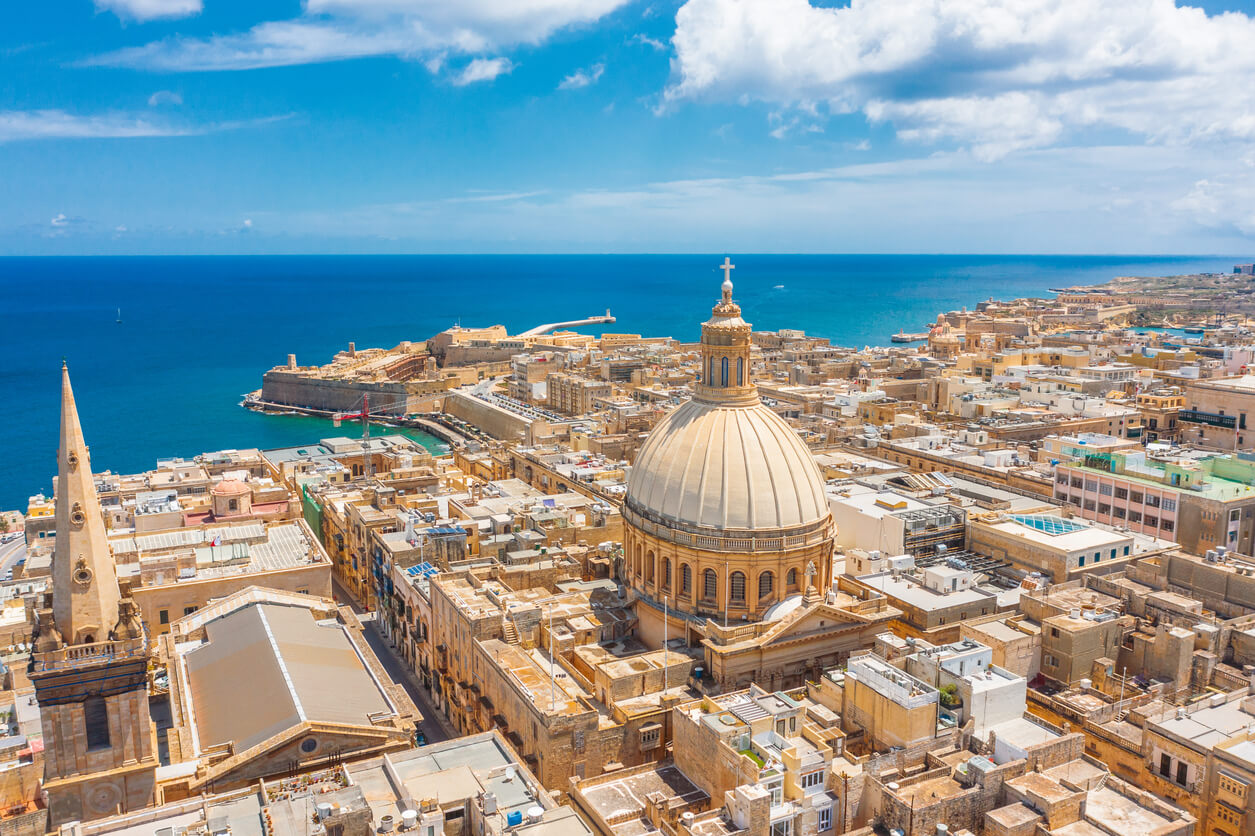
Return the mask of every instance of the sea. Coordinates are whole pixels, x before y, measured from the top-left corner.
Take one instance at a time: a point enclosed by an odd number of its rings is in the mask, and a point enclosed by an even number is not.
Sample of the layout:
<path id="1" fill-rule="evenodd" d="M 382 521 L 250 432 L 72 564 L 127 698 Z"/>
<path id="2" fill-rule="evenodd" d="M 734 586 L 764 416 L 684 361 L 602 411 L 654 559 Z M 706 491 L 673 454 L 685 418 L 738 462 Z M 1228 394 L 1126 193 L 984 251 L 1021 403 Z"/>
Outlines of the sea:
<path id="1" fill-rule="evenodd" d="M 239 406 L 244 393 L 261 387 L 262 374 L 294 352 L 300 364 L 323 364 L 352 340 L 360 349 L 422 340 L 452 325 L 479 326 L 501 323 L 513 333 L 544 323 L 580 319 L 610 312 L 617 321 L 585 332 L 641 333 L 695 340 L 720 291 L 722 253 L 706 255 L 213 256 L 0 258 L 0 402 L 9 414 L 0 443 L 0 509 L 25 509 L 30 495 L 50 492 L 56 469 L 61 360 L 68 362 L 94 470 L 130 473 L 155 467 L 157 460 L 231 448 L 270 448 L 304 444 L 336 435 L 360 436 L 360 425 L 300 416 L 261 415 Z M 1167 275 L 1230 270 L 1242 257 L 859 255 L 733 255 L 735 294 L 748 320 L 761 330 L 801 329 L 845 346 L 886 345 L 896 331 L 921 332 L 942 311 L 972 306 L 985 299 L 1047 294 L 1052 287 L 1099 283 L 1120 275 Z M 419 441 L 438 449 L 438 440 L 414 431 Z"/>

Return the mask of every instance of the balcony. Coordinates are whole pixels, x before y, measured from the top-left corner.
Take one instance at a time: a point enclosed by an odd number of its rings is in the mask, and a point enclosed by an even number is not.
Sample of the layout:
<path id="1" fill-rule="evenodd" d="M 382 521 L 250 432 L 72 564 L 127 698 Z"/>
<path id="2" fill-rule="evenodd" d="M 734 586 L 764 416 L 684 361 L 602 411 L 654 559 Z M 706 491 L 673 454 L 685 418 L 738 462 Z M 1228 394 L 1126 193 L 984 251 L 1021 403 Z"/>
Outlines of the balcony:
<path id="1" fill-rule="evenodd" d="M 1183 409 L 1178 412 L 1177 416 L 1180 421 L 1227 429 L 1236 429 L 1237 417 L 1191 409 L 1189 410 Z"/>

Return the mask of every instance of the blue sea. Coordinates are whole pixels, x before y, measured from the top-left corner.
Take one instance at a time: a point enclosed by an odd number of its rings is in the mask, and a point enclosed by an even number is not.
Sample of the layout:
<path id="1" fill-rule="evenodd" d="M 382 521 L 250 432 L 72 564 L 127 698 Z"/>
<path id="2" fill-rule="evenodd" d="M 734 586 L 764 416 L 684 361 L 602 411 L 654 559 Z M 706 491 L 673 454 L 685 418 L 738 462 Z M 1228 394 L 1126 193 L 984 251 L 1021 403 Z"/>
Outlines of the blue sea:
<path id="1" fill-rule="evenodd" d="M 358 428 L 307 417 L 257 415 L 238 406 L 243 393 L 260 387 L 262 373 L 294 352 L 301 364 L 325 363 L 351 340 L 361 348 L 421 340 L 451 325 L 505 324 L 513 333 L 544 322 L 584 318 L 610 310 L 618 321 L 605 330 L 694 339 L 720 291 L 722 254 L 670 256 L 350 256 L 0 258 L 0 384 L 9 427 L 0 441 L 0 509 L 25 508 L 28 495 L 49 491 L 56 466 L 60 362 L 68 360 L 94 469 L 132 472 L 152 468 L 158 459 L 221 449 L 296 445 L 333 435 L 361 433 Z M 940 312 L 996 298 L 1046 294 L 1049 287 L 1102 282 L 1118 275 L 1159 275 L 1232 270 L 1234 257 L 881 256 L 875 255 L 733 255 L 736 295 L 750 321 L 760 329 L 798 328 L 848 346 L 885 345 L 897 330 L 919 331 Z"/>

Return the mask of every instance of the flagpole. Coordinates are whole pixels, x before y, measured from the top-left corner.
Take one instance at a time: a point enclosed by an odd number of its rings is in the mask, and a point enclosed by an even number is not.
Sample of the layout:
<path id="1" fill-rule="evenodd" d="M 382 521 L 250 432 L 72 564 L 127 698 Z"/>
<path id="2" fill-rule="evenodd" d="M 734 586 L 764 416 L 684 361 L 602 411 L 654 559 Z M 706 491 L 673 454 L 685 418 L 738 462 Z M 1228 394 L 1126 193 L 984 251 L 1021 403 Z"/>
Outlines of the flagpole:
<path id="1" fill-rule="evenodd" d="M 665 593 L 663 597 L 664 609 L 664 693 L 668 687 L 669 656 L 668 637 L 668 628 L 667 599 Z"/>

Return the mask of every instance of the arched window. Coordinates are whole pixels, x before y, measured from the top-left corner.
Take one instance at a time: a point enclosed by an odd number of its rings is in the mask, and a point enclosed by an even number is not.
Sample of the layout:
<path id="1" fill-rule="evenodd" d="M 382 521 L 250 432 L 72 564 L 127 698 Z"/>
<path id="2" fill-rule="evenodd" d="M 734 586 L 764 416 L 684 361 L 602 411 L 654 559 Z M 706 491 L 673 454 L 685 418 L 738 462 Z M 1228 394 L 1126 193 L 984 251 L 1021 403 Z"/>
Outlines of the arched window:
<path id="1" fill-rule="evenodd" d="M 789 568 L 787 575 L 787 586 L 791 589 L 796 588 L 798 581 L 798 577 L 796 568 Z"/>
<path id="2" fill-rule="evenodd" d="M 656 558 L 654 552 L 651 551 L 647 553 L 646 560 L 646 581 L 651 584 L 654 584 Z"/>
<path id="3" fill-rule="evenodd" d="M 772 594 L 774 586 L 774 578 L 771 572 L 764 572 L 759 576 L 758 583 L 758 593 L 760 599 L 766 598 Z"/>
<path id="4" fill-rule="evenodd" d="M 728 359 L 726 356 L 721 359 L 721 384 L 724 388 L 728 386 L 729 365 Z"/>
<path id="5" fill-rule="evenodd" d="M 663 560 L 663 588 L 670 591 L 671 585 L 671 562 L 669 558 Z"/>
<path id="6" fill-rule="evenodd" d="M 718 584 L 717 575 L 713 569 L 708 568 L 703 571 L 703 599 L 713 601 L 717 599 L 717 588 Z"/>
<path id="7" fill-rule="evenodd" d="M 715 373 L 716 363 L 715 358 L 712 357 L 709 362 L 709 371 L 706 377 L 706 381 L 707 385 L 713 386 L 715 381 Z"/>
<path id="8" fill-rule="evenodd" d="M 730 594 L 732 603 L 739 603 L 743 604 L 745 600 L 746 584 L 746 578 L 743 572 L 738 571 L 732 573 L 730 577 Z"/>
<path id="9" fill-rule="evenodd" d="M 744 358 L 737 358 L 737 386 L 744 386 Z"/>
<path id="10" fill-rule="evenodd" d="M 680 587 L 679 594 L 687 596 L 691 594 L 692 590 L 692 584 L 691 569 L 688 564 L 682 564 L 680 574 Z"/>

